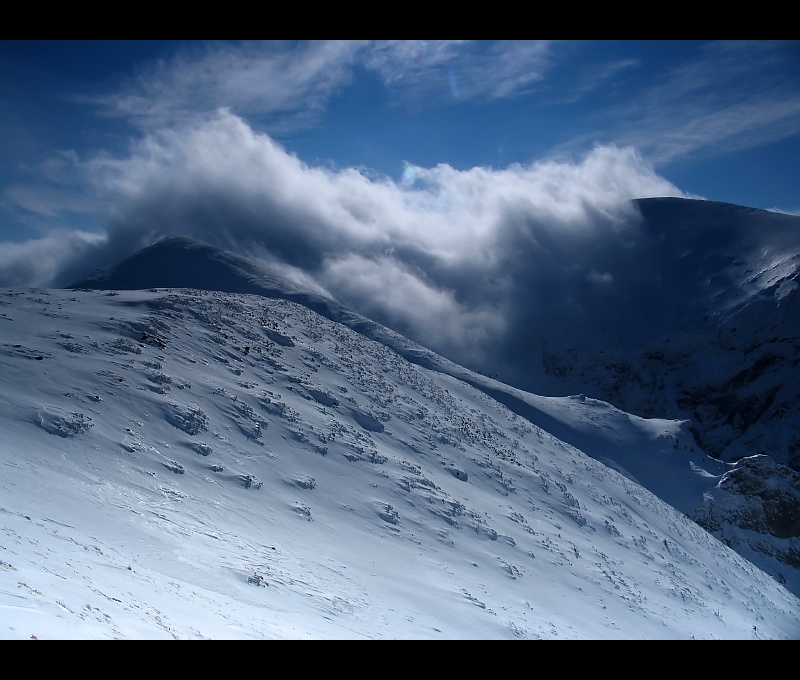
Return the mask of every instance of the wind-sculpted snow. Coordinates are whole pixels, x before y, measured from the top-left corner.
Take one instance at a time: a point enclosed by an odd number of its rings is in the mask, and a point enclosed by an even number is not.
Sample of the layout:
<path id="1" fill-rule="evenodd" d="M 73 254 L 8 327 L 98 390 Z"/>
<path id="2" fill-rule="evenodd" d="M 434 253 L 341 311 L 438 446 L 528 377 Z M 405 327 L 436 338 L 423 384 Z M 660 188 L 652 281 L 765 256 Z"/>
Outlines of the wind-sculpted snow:
<path id="1" fill-rule="evenodd" d="M 61 437 L 74 437 L 84 433 L 92 426 L 91 420 L 83 414 L 78 412 L 68 413 L 57 407 L 45 407 L 36 412 L 37 423 L 48 433 L 57 435 Z"/>
<path id="2" fill-rule="evenodd" d="M 184 289 L 132 291 L 7 291 L 0 295 L 0 374 L 2 378 L 0 449 L 0 638 L 681 638 L 796 639 L 800 634 L 798 598 L 627 475 L 599 462 L 460 378 L 411 363 L 395 351 L 290 300 Z M 631 430 L 627 446 L 645 445 Z"/>

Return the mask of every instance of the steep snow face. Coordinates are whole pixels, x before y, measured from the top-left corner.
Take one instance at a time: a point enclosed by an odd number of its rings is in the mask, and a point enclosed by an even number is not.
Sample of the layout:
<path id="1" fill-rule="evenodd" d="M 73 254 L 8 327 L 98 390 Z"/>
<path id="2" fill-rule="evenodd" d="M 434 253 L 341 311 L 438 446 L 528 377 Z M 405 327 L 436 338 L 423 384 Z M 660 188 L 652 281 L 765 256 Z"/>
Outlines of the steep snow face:
<path id="1" fill-rule="evenodd" d="M 574 431 L 606 457 L 622 446 L 629 458 L 612 469 L 487 395 L 488 386 L 511 393 L 493 380 L 478 391 L 447 362 L 451 375 L 410 362 L 390 348 L 289 300 L 187 289 L 113 292 L 38 290 L 4 291 L 0 296 L 0 528 L 0 638 L 645 638 L 798 639 L 800 602 L 790 591 L 636 482 L 636 453 L 690 461 L 691 438 L 679 423 L 631 418 L 590 399 L 546 401 L 517 391 L 512 396 L 561 424 L 563 437 Z M 709 488 L 722 478 L 706 469 Z"/>

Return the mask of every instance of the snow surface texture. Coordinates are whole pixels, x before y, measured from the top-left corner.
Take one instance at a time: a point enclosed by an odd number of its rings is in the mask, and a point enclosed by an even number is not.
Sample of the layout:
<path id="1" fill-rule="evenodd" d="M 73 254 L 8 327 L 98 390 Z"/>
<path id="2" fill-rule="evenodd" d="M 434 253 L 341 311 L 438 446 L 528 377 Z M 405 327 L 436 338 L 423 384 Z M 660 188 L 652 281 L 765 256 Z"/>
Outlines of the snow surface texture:
<path id="1" fill-rule="evenodd" d="M 158 638 L 689 639 L 800 639 L 800 599 L 678 510 L 701 506 L 704 490 L 712 489 L 732 467 L 698 453 L 683 421 L 637 418 L 582 395 L 549 399 L 507 388 L 420 350 L 419 362 L 290 300 L 245 294 L 179 289 L 113 292 L 78 290 L 10 290 L 0 294 L 0 638 Z M 410 342 L 402 351 L 412 358 L 416 350 Z"/>

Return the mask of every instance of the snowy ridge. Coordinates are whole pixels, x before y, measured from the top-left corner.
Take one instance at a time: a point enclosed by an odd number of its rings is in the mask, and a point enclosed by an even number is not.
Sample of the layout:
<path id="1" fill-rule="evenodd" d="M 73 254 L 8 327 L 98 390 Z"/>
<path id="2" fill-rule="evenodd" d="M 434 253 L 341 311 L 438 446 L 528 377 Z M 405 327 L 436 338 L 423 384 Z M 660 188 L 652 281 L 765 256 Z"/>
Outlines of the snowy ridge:
<path id="1" fill-rule="evenodd" d="M 292 301 L 245 294 L 173 289 L 133 291 L 15 290 L 0 295 L 0 419 L 0 491 L 0 638 L 641 638 L 798 639 L 798 597 L 644 487 L 521 416 L 458 377 L 412 364 L 393 350 Z M 594 426 L 612 451 L 614 437 L 651 452 L 672 450 L 685 459 L 691 442 L 678 423 L 630 419 L 627 431 L 617 427 L 622 414 L 589 399 L 549 401 L 517 391 L 520 398 L 575 430 Z"/>

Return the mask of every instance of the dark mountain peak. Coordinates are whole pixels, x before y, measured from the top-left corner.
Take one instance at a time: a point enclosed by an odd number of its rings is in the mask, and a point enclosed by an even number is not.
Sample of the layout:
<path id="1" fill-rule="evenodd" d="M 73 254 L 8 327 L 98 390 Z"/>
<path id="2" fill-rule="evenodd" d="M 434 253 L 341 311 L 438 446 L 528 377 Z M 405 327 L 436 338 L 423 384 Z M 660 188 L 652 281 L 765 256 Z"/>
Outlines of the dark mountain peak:
<path id="1" fill-rule="evenodd" d="M 272 274 L 252 261 L 188 236 L 173 235 L 165 237 L 116 264 L 96 272 L 84 279 L 73 283 L 71 288 L 105 289 L 192 288 L 225 292 L 263 294 L 265 287 L 292 292 L 298 287 L 286 279 Z"/>
<path id="2" fill-rule="evenodd" d="M 744 242 L 749 244 L 771 242 L 777 237 L 789 240 L 787 244 L 796 244 L 800 227 L 800 216 L 723 202 L 672 197 L 639 198 L 633 201 L 644 219 L 650 231 L 669 231 L 673 237 L 688 240 L 709 232 L 719 239 L 716 244 L 738 243 L 745 237 Z M 777 246 L 782 243 L 772 243 Z"/>

